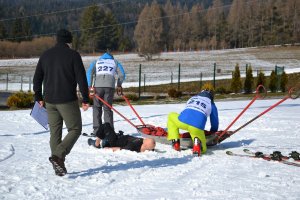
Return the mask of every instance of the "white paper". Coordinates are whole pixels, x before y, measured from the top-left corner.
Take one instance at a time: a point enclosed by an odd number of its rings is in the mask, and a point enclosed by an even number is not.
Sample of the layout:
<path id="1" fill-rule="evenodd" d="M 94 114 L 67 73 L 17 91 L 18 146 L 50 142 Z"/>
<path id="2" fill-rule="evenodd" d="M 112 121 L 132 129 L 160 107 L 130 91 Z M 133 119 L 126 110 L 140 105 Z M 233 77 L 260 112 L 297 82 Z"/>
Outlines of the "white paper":
<path id="1" fill-rule="evenodd" d="M 30 115 L 41 125 L 47 130 L 48 130 L 48 116 L 47 111 L 44 107 L 40 107 L 40 104 L 37 102 L 35 102 L 34 107 L 33 107 L 31 112 Z"/>

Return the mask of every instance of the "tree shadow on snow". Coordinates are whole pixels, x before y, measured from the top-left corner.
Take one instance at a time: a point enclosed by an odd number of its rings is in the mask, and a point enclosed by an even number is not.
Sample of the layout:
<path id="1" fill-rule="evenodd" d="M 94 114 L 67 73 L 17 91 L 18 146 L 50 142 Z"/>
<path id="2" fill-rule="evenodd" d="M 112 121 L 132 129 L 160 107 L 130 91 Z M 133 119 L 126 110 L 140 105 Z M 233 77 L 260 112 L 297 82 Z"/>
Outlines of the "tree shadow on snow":
<path id="1" fill-rule="evenodd" d="M 85 170 L 77 172 L 67 173 L 69 174 L 69 178 L 74 179 L 78 177 L 82 177 L 91 176 L 95 174 L 102 173 L 110 173 L 114 171 L 125 171 L 129 169 L 142 168 L 157 168 L 166 167 L 184 164 L 190 161 L 193 157 L 192 155 L 188 155 L 180 158 L 162 158 L 154 160 L 148 160 L 134 161 L 126 163 L 120 163 L 114 166 L 104 166 L 92 169 Z"/>

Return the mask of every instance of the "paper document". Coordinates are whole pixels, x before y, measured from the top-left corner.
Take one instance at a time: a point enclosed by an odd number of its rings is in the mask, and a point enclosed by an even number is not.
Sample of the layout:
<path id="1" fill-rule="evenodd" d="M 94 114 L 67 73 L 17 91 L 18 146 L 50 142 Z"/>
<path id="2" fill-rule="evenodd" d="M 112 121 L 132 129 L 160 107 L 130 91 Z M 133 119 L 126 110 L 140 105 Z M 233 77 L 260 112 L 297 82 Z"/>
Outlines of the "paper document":
<path id="1" fill-rule="evenodd" d="M 33 107 L 31 112 L 30 115 L 41 125 L 47 130 L 48 130 L 48 116 L 47 111 L 44 107 L 40 107 L 40 104 L 37 102 L 35 102 L 34 107 Z"/>

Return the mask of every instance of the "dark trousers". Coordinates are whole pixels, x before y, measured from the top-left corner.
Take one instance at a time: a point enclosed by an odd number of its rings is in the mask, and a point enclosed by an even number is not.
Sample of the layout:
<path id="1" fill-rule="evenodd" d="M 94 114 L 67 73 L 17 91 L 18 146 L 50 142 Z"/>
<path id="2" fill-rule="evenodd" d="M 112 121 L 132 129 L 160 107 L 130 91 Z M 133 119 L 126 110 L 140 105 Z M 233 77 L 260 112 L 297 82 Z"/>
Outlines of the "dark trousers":
<path id="1" fill-rule="evenodd" d="M 100 126 L 105 123 L 108 123 L 112 126 L 110 127 L 114 127 L 113 122 L 113 111 L 107 106 L 101 102 L 98 98 L 94 97 L 93 100 L 93 124 L 94 134 L 96 134 Z M 113 101 L 114 94 L 115 90 L 114 88 L 106 88 L 96 87 L 95 90 L 96 95 L 97 95 L 105 101 L 110 105 L 112 105 Z M 103 112 L 104 119 L 103 123 L 102 121 L 102 114 Z"/>
<path id="2" fill-rule="evenodd" d="M 54 155 L 60 158 L 64 159 L 66 155 L 68 155 L 81 134 L 82 127 L 81 113 L 79 107 L 77 99 L 76 101 L 60 104 L 54 104 L 46 103 L 47 113 L 48 111 L 48 116 L 50 131 L 50 146 L 52 155 Z M 62 133 L 63 123 L 64 121 L 68 131 L 66 136 L 62 140 Z"/>

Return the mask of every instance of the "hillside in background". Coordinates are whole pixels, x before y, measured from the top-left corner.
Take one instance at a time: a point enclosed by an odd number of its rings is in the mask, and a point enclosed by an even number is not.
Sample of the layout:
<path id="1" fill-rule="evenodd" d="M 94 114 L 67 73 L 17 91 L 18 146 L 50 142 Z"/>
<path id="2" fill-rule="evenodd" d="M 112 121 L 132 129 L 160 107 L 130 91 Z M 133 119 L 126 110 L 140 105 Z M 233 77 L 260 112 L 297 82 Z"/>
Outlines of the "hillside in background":
<path id="1" fill-rule="evenodd" d="M 83 53 L 90 53 L 103 52 L 107 50 L 122 52 L 136 52 L 148 60 L 162 52 L 211 50 L 253 47 L 275 45 L 297 45 L 300 41 L 300 1 L 294 0 L 278 0 L 274 1 L 254 0 L 209 0 L 190 1 L 173 0 L 159 1 L 134 1 L 122 0 L 113 2 L 109 1 L 47 1 L 0 1 L 0 58 L 7 58 L 40 56 L 46 46 L 55 41 L 53 36 L 59 28 L 67 28 L 73 33 L 73 48 Z"/>
<path id="2" fill-rule="evenodd" d="M 95 4 L 111 10 L 119 22 L 125 22 L 136 21 L 141 11 L 146 4 L 151 4 L 152 0 L 121 0 L 117 1 L 105 0 L 50 0 L 46 1 L 42 0 L 9 0 L 11 1 L 4 0 L 0 0 L 0 23 L 2 20 L 10 31 L 12 27 L 9 27 L 16 18 L 21 18 L 25 16 L 32 16 L 27 18 L 26 18 L 30 23 L 32 28 L 31 31 L 33 35 L 38 34 L 42 34 L 55 33 L 60 27 L 67 27 L 71 30 L 79 29 L 79 19 L 86 8 Z M 179 3 L 182 5 L 187 5 L 190 9 L 194 3 L 195 5 L 195 0 L 170 0 L 174 4 Z M 125 34 L 132 36 L 136 23 L 132 23 L 125 26 Z M 196 2 L 202 4 L 206 8 L 211 5 L 213 0 L 200 0 Z M 164 0 L 159 0 L 158 3 L 163 4 L 167 1 Z M 229 2 L 232 0 L 226 0 L 224 2 Z"/>

